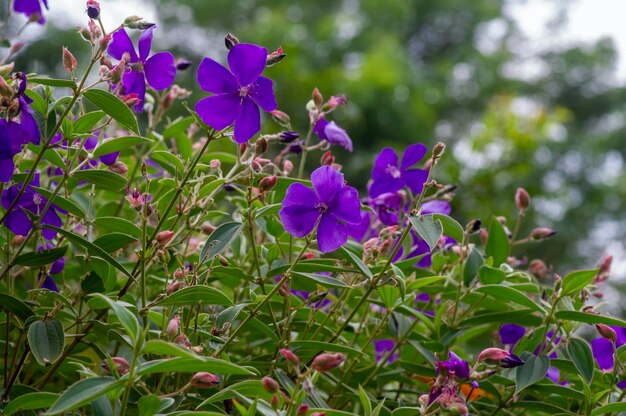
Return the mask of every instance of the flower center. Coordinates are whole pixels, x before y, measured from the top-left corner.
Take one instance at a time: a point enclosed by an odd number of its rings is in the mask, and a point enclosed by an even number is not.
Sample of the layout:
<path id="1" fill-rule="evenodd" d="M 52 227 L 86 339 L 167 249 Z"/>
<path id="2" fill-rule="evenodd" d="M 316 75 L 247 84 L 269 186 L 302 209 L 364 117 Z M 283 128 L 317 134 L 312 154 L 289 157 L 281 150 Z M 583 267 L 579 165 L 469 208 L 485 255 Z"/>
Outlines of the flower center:
<path id="1" fill-rule="evenodd" d="M 240 97 L 245 97 L 250 94 L 250 93 L 252 90 L 252 86 L 253 85 L 249 84 L 248 85 L 240 87 L 239 92 Z"/>
<path id="2" fill-rule="evenodd" d="M 328 211 L 328 207 L 326 203 L 322 202 L 319 202 L 316 206 L 315 204 L 315 208 L 322 214 Z"/>
<path id="3" fill-rule="evenodd" d="M 396 179 L 401 177 L 401 173 L 399 169 L 395 166 L 392 165 L 388 165 L 386 171 L 395 179 Z"/>

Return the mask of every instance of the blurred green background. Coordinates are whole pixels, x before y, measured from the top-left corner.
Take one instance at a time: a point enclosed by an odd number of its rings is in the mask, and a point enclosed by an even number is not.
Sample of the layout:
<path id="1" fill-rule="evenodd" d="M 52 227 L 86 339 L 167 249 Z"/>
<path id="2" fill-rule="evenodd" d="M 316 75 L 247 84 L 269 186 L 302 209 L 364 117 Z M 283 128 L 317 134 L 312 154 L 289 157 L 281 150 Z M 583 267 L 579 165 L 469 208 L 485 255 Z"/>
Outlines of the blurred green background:
<path id="1" fill-rule="evenodd" d="M 441 140 L 449 147 L 436 175 L 440 182 L 457 185 L 453 215 L 464 223 L 477 217 L 487 221 L 490 214 L 515 216 L 514 197 L 516 187 L 526 187 L 534 201 L 522 230 L 527 232 L 535 225 L 553 227 L 558 233 L 550 242 L 535 244 L 524 252 L 530 259 L 541 256 L 561 274 L 575 267 L 593 267 L 607 251 L 616 255 L 612 284 L 619 286 L 619 276 L 625 278 L 626 190 L 623 162 L 626 150 L 624 111 L 626 89 L 615 77 L 617 53 L 610 37 L 583 43 L 572 42 L 547 49 L 537 48 L 505 10 L 511 2 L 491 0 L 361 0 L 273 1 L 192 0 L 118 1 L 101 0 L 104 21 L 111 29 L 127 15 L 139 15 L 159 23 L 152 50 L 168 50 L 195 63 L 193 67 L 177 76 L 178 84 L 194 90 L 190 103 L 204 96 L 195 85 L 195 67 L 204 55 L 225 62 L 224 34 L 232 31 L 241 41 L 263 45 L 271 52 L 281 45 L 288 55 L 282 63 L 265 71 L 275 82 L 279 108 L 291 115 L 295 128 L 304 134 L 308 125 L 304 107 L 316 85 L 325 96 L 347 94 L 351 103 L 331 116 L 348 131 L 354 142 L 354 154 L 334 150 L 350 182 L 364 191 L 375 154 L 387 145 L 401 151 L 406 145 L 420 141 L 430 146 Z M 66 44 L 83 65 L 89 48 L 77 35 L 74 21 L 86 24 L 82 0 L 52 0 L 49 24 L 42 29 L 30 27 L 24 33 L 31 40 L 16 62 L 18 70 L 62 73 L 61 46 Z M 559 11 L 551 25 L 556 33 L 567 18 L 570 1 L 550 2 Z M 277 128 L 271 122 L 264 123 L 266 131 Z M 609 295 L 610 304 L 618 298 L 615 291 Z M 311 167 L 318 161 L 310 157 Z M 524 1 L 517 5 L 523 12 Z"/>

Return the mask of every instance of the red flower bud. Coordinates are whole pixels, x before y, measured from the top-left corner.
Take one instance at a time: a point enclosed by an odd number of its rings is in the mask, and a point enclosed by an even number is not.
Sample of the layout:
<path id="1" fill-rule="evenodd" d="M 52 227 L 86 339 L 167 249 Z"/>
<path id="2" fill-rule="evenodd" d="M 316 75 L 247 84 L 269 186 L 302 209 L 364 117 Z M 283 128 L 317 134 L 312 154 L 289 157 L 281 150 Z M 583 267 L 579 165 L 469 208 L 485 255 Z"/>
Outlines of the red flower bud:
<path id="1" fill-rule="evenodd" d="M 176 280 L 169 285 L 166 290 L 168 295 L 175 292 L 181 289 L 186 286 L 186 282 L 182 280 Z"/>
<path id="2" fill-rule="evenodd" d="M 271 176 L 267 176 L 260 180 L 259 185 L 259 191 L 262 192 L 267 192 L 274 188 L 277 182 L 277 178 L 276 174 Z"/>
<path id="3" fill-rule="evenodd" d="M 531 199 L 527 191 L 524 189 L 520 187 L 521 188 L 517 188 L 515 195 L 515 201 L 518 209 L 522 214 L 530 205 Z"/>
<path id="4" fill-rule="evenodd" d="M 167 327 L 166 332 L 167 337 L 172 338 L 176 337 L 178 335 L 181 321 L 180 322 L 180 317 L 176 316 L 170 320 Z"/>
<path id="5" fill-rule="evenodd" d="M 593 282 L 595 284 L 601 283 L 607 280 L 609 276 L 613 259 L 612 255 L 606 255 L 601 261 L 599 265 L 599 269 L 597 275 L 594 277 Z"/>
<path id="6" fill-rule="evenodd" d="M 172 239 L 174 235 L 174 232 L 170 230 L 166 230 L 158 233 L 156 237 L 156 241 L 159 246 L 163 247 L 167 245 Z"/>
<path id="7" fill-rule="evenodd" d="M 279 386 L 277 382 L 277 381 L 270 377 L 266 377 L 268 376 L 262 378 L 262 385 L 265 390 L 270 393 L 275 393 L 279 390 Z"/>
<path id="8" fill-rule="evenodd" d="M 296 412 L 296 416 L 305 416 L 307 415 L 309 410 L 309 406 L 305 404 L 303 404 L 298 407 Z"/>
<path id="9" fill-rule="evenodd" d="M 482 351 L 478 356 L 477 361 L 482 361 L 489 360 L 498 361 L 503 359 L 509 356 L 511 354 L 507 351 L 499 348 L 487 348 Z"/>
<path id="10" fill-rule="evenodd" d="M 293 352 L 288 349 L 283 348 L 279 350 L 280 353 L 285 359 L 288 363 L 295 366 L 299 365 L 299 359 Z"/>
<path id="11" fill-rule="evenodd" d="M 612 342 L 615 342 L 617 337 L 616 331 L 612 328 L 611 327 L 604 324 L 596 324 L 596 329 L 599 334 L 604 338 Z"/>
<path id="12" fill-rule="evenodd" d="M 65 47 L 63 47 L 62 50 L 62 57 L 64 69 L 68 72 L 73 73 L 77 66 L 77 62 L 75 58 L 69 50 Z"/>
<path id="13" fill-rule="evenodd" d="M 340 365 L 344 362 L 346 358 L 345 354 L 339 353 L 324 353 L 315 357 L 311 365 L 311 367 L 317 371 L 322 372 L 329 371 Z"/>
<path id="14" fill-rule="evenodd" d="M 279 110 L 273 110 L 271 113 L 272 117 L 276 123 L 277 123 L 282 126 L 287 127 L 290 125 L 290 119 L 289 115 Z"/>
<path id="15" fill-rule="evenodd" d="M 556 234 L 556 233 L 553 229 L 546 227 L 537 227 L 531 231 L 530 235 L 529 235 L 532 240 L 536 240 L 545 239 L 550 237 Z"/>
<path id="16" fill-rule="evenodd" d="M 317 107 L 320 107 L 322 105 L 323 101 L 323 97 L 317 87 L 315 87 L 312 93 L 312 99 L 314 103 Z"/>
<path id="17" fill-rule="evenodd" d="M 116 371 L 119 375 L 123 375 L 128 373 L 130 366 L 129 362 L 125 358 L 121 357 L 111 357 L 111 361 L 113 364 Z M 109 364 L 109 360 L 104 360 L 101 366 L 105 371 L 110 372 Z"/>
<path id="18" fill-rule="evenodd" d="M 320 164 L 323 166 L 330 166 L 335 162 L 335 158 L 333 157 L 329 149 L 329 151 L 326 151 L 322 156 L 320 160 Z"/>
<path id="19" fill-rule="evenodd" d="M 211 373 L 205 372 L 197 372 L 192 378 L 190 383 L 193 387 L 205 389 L 214 387 L 220 384 L 219 378 L 215 375 Z"/>

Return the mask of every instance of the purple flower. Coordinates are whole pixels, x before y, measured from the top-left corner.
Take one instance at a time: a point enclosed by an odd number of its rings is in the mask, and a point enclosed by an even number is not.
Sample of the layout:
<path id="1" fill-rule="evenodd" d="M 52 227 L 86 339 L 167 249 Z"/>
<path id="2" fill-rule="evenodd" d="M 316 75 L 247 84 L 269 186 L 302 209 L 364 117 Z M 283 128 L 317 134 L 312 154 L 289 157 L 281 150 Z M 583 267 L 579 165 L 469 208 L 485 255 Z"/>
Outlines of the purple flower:
<path id="1" fill-rule="evenodd" d="M 0 182 L 7 182 L 11 179 L 15 167 L 13 157 L 21 151 L 21 146 L 27 141 L 28 137 L 25 132 L 18 123 L 11 121 L 7 121 L 4 119 L 0 119 Z"/>
<path id="2" fill-rule="evenodd" d="M 32 228 L 32 222 L 28 214 L 38 215 L 47 203 L 47 199 L 34 191 L 31 186 L 39 187 L 39 174 L 36 173 L 31 184 L 26 189 L 22 196 L 18 200 L 13 209 L 9 212 L 4 221 L 4 225 L 16 235 L 27 236 Z M 52 203 L 49 208 L 40 220 L 40 224 L 61 227 L 62 223 L 59 213 L 66 214 L 66 212 Z M 1 198 L 1 204 L 6 210 L 10 207 L 19 194 L 19 188 L 14 185 L 3 191 Z M 53 239 L 57 233 L 53 230 L 44 228 L 42 231 L 43 236 L 49 240 Z"/>
<path id="3" fill-rule="evenodd" d="M 524 327 L 514 324 L 502 324 L 499 330 L 499 334 L 501 341 L 502 345 L 509 345 L 514 346 L 524 335 L 526 331 Z"/>
<path id="4" fill-rule="evenodd" d="M 458 379 L 465 379 L 469 378 L 470 372 L 470 367 L 467 361 L 463 360 L 454 353 L 455 352 L 449 351 L 449 361 L 436 361 L 436 369 L 438 374 L 449 375 L 453 376 Z"/>
<path id="5" fill-rule="evenodd" d="M 384 193 L 398 191 L 405 185 L 413 192 L 417 194 L 421 193 L 424 183 L 428 177 L 428 171 L 419 169 L 410 169 L 424 157 L 427 149 L 425 145 L 418 143 L 407 147 L 402 157 L 401 165 L 399 163 L 398 156 L 394 150 L 390 148 L 384 148 L 376 158 L 372 172 L 373 183 L 370 185 L 369 194 L 372 199 Z"/>
<path id="6" fill-rule="evenodd" d="M 612 370 L 614 365 L 614 350 L 611 341 L 601 337 L 592 340 L 591 343 L 592 351 L 593 355 L 601 370 Z M 626 328 L 611 326 L 611 327 L 616 333 L 615 348 L 619 348 L 626 343 Z"/>
<path id="7" fill-rule="evenodd" d="M 356 241 L 363 241 L 370 234 L 371 218 L 371 213 L 363 209 L 360 213 L 361 219 L 359 223 L 355 225 L 348 228 L 348 235 Z"/>
<path id="8" fill-rule="evenodd" d="M 287 190 L 283 203 L 283 208 L 278 212 L 285 229 L 289 234 L 299 238 L 308 235 L 317 226 L 317 243 L 321 253 L 327 253 L 336 250 L 347 242 L 348 234 L 346 224 L 355 225 L 361 222 L 359 197 L 355 188 L 344 185 L 344 175 L 328 166 L 322 166 L 314 171 L 311 176 L 313 190 L 300 183 L 292 183 Z"/>
<path id="9" fill-rule="evenodd" d="M 58 294 L 59 291 L 55 281 L 54 280 L 50 275 L 46 275 L 43 279 L 44 279 L 43 283 L 41 284 L 41 288 L 51 290 L 49 291 L 57 292 Z"/>
<path id="10" fill-rule="evenodd" d="M 375 354 L 375 358 L 378 363 L 381 359 L 394 349 L 396 344 L 393 339 L 381 339 L 379 340 L 373 340 L 372 343 L 374 347 Z M 398 359 L 399 357 L 398 353 L 393 353 L 386 362 L 391 363 Z"/>
<path id="11" fill-rule="evenodd" d="M 150 87 L 156 90 L 163 90 L 172 85 L 176 74 L 176 69 L 174 57 L 170 52 L 160 52 L 149 56 L 155 25 L 143 31 L 139 38 L 138 43 L 139 56 L 137 54 L 130 38 L 124 28 L 117 30 L 112 37 L 112 41 L 108 47 L 108 54 L 120 61 L 126 52 L 130 58 L 129 65 L 130 69 L 125 72 L 122 79 L 123 94 L 137 94 L 139 101 L 135 106 L 135 111 L 142 111 L 147 83 Z"/>
<path id="12" fill-rule="evenodd" d="M 45 18 L 43 17 L 42 2 L 45 7 L 47 11 L 48 5 L 47 0 L 14 0 L 13 10 L 17 13 L 21 13 L 26 15 L 30 19 L 36 20 L 40 24 L 45 24 Z"/>
<path id="13" fill-rule="evenodd" d="M 277 106 L 273 90 L 273 82 L 268 78 L 261 76 L 266 65 L 267 53 L 266 49 L 256 45 L 240 43 L 231 48 L 228 57 L 229 70 L 212 59 L 205 56 L 199 66 L 197 76 L 198 83 L 202 89 L 215 95 L 201 99 L 196 105 L 196 110 L 200 118 L 208 125 L 217 130 L 221 130 L 234 123 L 234 139 L 237 144 L 245 143 L 261 129 L 259 105 L 266 113 L 275 110 Z"/>
<path id="14" fill-rule="evenodd" d="M 57 274 L 63 271 L 65 263 L 64 261 L 64 257 L 61 257 L 54 262 L 50 268 L 49 273 L 52 274 Z M 55 247 L 54 245 L 50 244 L 46 244 L 46 250 L 54 249 Z M 37 251 L 41 251 L 44 250 L 44 246 L 40 246 Z"/>
<path id="15" fill-rule="evenodd" d="M 386 192 L 388 193 L 383 193 L 377 196 L 370 201 L 370 205 L 375 211 L 381 223 L 388 226 L 397 225 L 399 220 L 398 216 L 402 211 L 402 196 L 397 192 Z"/>
<path id="16" fill-rule="evenodd" d="M 20 81 L 17 96 L 19 104 L 20 114 L 20 126 L 28 137 L 27 137 L 26 141 L 34 144 L 39 145 L 41 137 L 40 131 L 30 105 L 34 101 L 25 94 L 27 83 L 27 79 L 26 75 L 22 73 L 19 73 L 15 76 L 20 79 Z"/>
<path id="17" fill-rule="evenodd" d="M 333 121 L 329 122 L 323 117 L 322 117 L 317 120 L 314 126 L 313 130 L 321 139 L 340 146 L 351 152 L 353 151 L 353 146 L 352 141 L 345 130 L 340 127 Z"/>

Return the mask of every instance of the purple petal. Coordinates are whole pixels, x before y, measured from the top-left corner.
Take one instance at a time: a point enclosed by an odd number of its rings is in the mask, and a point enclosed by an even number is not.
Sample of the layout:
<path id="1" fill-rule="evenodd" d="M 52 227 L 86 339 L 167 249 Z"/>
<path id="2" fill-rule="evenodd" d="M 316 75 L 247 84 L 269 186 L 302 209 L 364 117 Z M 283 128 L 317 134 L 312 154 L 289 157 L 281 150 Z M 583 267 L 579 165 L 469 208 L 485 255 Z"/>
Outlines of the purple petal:
<path id="1" fill-rule="evenodd" d="M 613 347 L 611 342 L 603 338 L 598 338 L 591 341 L 592 352 L 595 359 L 598 365 L 601 370 L 609 370 L 613 368 L 614 362 L 613 353 L 614 355 Z"/>
<path id="2" fill-rule="evenodd" d="M 341 173 L 329 166 L 321 166 L 314 171 L 311 175 L 311 181 L 320 201 L 328 203 L 332 201 L 336 193 L 342 189 L 344 185 L 344 177 Z"/>
<path id="3" fill-rule="evenodd" d="M 4 225 L 11 231 L 16 235 L 27 236 L 32 228 L 32 224 L 28 216 L 22 209 L 16 207 L 11 211 L 9 212 L 4 221 Z"/>
<path id="4" fill-rule="evenodd" d="M 196 111 L 201 119 L 208 125 L 217 130 L 221 130 L 229 126 L 234 122 L 240 103 L 240 96 L 236 93 L 229 93 L 227 94 L 220 94 L 207 97 L 197 102 L 196 107 Z"/>
<path id="5" fill-rule="evenodd" d="M 343 186 L 335 195 L 335 196 L 328 204 L 329 211 L 336 217 L 341 220 L 351 224 L 358 224 L 361 222 L 360 203 L 358 196 L 358 193 L 355 188 L 348 186 Z"/>
<path id="6" fill-rule="evenodd" d="M 323 140 L 327 140 L 325 129 L 326 127 L 329 123 L 325 118 L 321 117 L 316 122 L 314 126 L 313 131 L 319 138 Z"/>
<path id="7" fill-rule="evenodd" d="M 35 13 L 39 15 L 41 19 L 38 19 L 38 23 L 41 24 L 45 23 L 45 18 L 44 20 L 43 15 L 39 0 L 15 0 L 14 5 L 14 11 L 18 13 L 22 13 L 26 15 L 29 19 Z"/>
<path id="8" fill-rule="evenodd" d="M 144 67 L 145 77 L 150 87 L 156 90 L 163 90 L 171 86 L 174 81 L 176 74 L 176 67 L 174 61 L 174 56 L 169 52 L 161 52 L 153 55 L 145 62 Z"/>
<path id="9" fill-rule="evenodd" d="M 423 202 L 421 210 L 423 215 L 438 213 L 439 214 L 449 215 L 451 211 L 451 206 L 448 202 L 439 200 L 435 200 L 431 201 Z"/>
<path id="10" fill-rule="evenodd" d="M 250 97 L 244 97 L 239 107 L 235 121 L 234 132 L 234 139 L 236 143 L 241 144 L 246 142 L 256 134 L 261 129 L 260 120 L 260 112 L 256 103 Z"/>
<path id="11" fill-rule="evenodd" d="M 112 36 L 112 40 L 108 47 L 107 51 L 109 55 L 116 59 L 121 60 L 125 52 L 128 52 L 130 55 L 130 62 L 135 62 L 139 60 L 138 58 L 131 40 L 124 28 L 121 28 L 115 32 Z"/>
<path id="12" fill-rule="evenodd" d="M 504 324 L 500 327 L 499 334 L 502 344 L 507 345 L 515 345 L 524 335 L 526 331 L 524 327 L 519 325 L 513 324 Z"/>
<path id="13" fill-rule="evenodd" d="M 560 371 L 555 367 L 549 367 L 549 368 L 546 374 L 546 377 L 555 383 L 558 383 L 560 378 Z"/>
<path id="14" fill-rule="evenodd" d="M 322 215 L 321 219 L 318 226 L 317 235 L 317 242 L 319 250 L 323 253 L 328 253 L 336 250 L 347 242 L 348 235 L 346 226 L 338 221 L 332 214 L 327 213 Z"/>
<path id="15" fill-rule="evenodd" d="M 394 150 L 390 148 L 384 148 L 379 154 L 376 159 L 374 165 L 372 172 L 372 177 L 374 181 L 382 180 L 391 176 L 389 168 L 398 168 L 398 157 Z"/>
<path id="16" fill-rule="evenodd" d="M 58 227 L 62 227 L 63 224 L 61 219 L 58 215 L 55 209 L 51 208 L 46 211 L 41 221 L 41 225 L 50 225 Z M 43 236 L 48 240 L 52 240 L 56 236 L 57 232 L 51 229 L 43 228 L 42 231 Z"/>
<path id="17" fill-rule="evenodd" d="M 238 92 L 239 87 L 235 78 L 228 69 L 210 58 L 206 57 L 202 61 L 198 67 L 197 78 L 198 83 L 203 90 L 216 94 Z"/>
<path id="18" fill-rule="evenodd" d="M 143 108 L 146 87 L 144 73 L 137 71 L 132 70 L 134 71 L 129 71 L 124 74 L 122 81 L 126 94 L 130 94 L 132 93 L 137 94 L 139 101 L 134 107 L 136 111 L 141 112 Z"/>
<path id="19" fill-rule="evenodd" d="M 369 211 L 364 210 L 360 212 L 361 220 L 358 224 L 348 227 L 348 235 L 356 241 L 360 242 L 364 240 L 370 230 L 371 221 L 370 217 L 371 215 Z"/>
<path id="20" fill-rule="evenodd" d="M 114 152 L 112 153 L 100 156 L 99 159 L 102 163 L 108 166 L 112 165 L 116 162 L 119 155 L 119 152 Z"/>
<path id="21" fill-rule="evenodd" d="M 368 190 L 369 197 L 373 199 L 381 195 L 387 193 L 395 192 L 403 188 L 403 183 L 402 179 L 398 178 L 393 178 L 390 176 L 388 176 L 373 182 L 370 186 Z"/>
<path id="22" fill-rule="evenodd" d="M 314 191 L 300 183 L 293 183 L 287 190 L 283 203 L 283 208 L 279 211 L 279 215 L 286 231 L 293 236 L 300 238 L 309 234 L 313 229 L 317 223 L 320 214 L 316 206 L 319 201 Z"/>
<path id="23" fill-rule="evenodd" d="M 15 168 L 12 154 L 8 154 L 0 149 L 0 182 L 8 182 L 12 178 L 13 174 Z"/>
<path id="24" fill-rule="evenodd" d="M 326 138 L 330 143 L 342 146 L 342 147 L 351 152 L 352 152 L 353 148 L 352 140 L 348 135 L 346 131 L 340 127 L 333 121 L 326 125 L 324 130 Z"/>
<path id="25" fill-rule="evenodd" d="M 47 275 L 44 279 L 43 283 L 41 284 L 41 288 L 50 290 L 51 291 L 55 292 L 59 292 L 58 288 L 55 281 L 54 280 L 51 276 Z"/>
<path id="26" fill-rule="evenodd" d="M 139 57 L 142 62 L 146 61 L 149 55 L 150 50 L 153 36 L 153 32 L 156 26 L 151 26 L 151 27 L 143 31 L 138 40 Z"/>
<path id="27" fill-rule="evenodd" d="M 228 55 L 228 63 L 231 70 L 241 87 L 255 82 L 262 73 L 266 65 L 267 55 L 267 50 L 259 46 L 250 44 L 240 43 L 232 47 Z"/>
<path id="28" fill-rule="evenodd" d="M 406 170 L 402 172 L 402 180 L 411 191 L 417 194 L 421 193 L 423 189 L 424 184 L 428 178 L 428 171 L 424 170 L 416 169 Z"/>
<path id="29" fill-rule="evenodd" d="M 23 131 L 20 135 L 25 135 L 23 142 L 27 141 L 39 146 L 41 136 L 39 128 L 31 110 L 29 106 L 20 98 L 21 122 L 20 124 Z M 9 128 L 11 128 L 11 125 L 17 125 L 17 123 L 9 122 Z"/>
<path id="30" fill-rule="evenodd" d="M 427 147 L 421 143 L 417 143 L 407 147 L 402 157 L 401 170 L 405 170 L 411 167 L 417 163 L 423 158 L 427 151 Z"/>
<path id="31" fill-rule="evenodd" d="M 266 112 L 270 112 L 276 109 L 278 105 L 275 98 L 273 88 L 273 81 L 268 78 L 264 77 L 259 77 L 257 81 L 253 84 L 253 88 L 250 94 L 251 98 Z"/>

